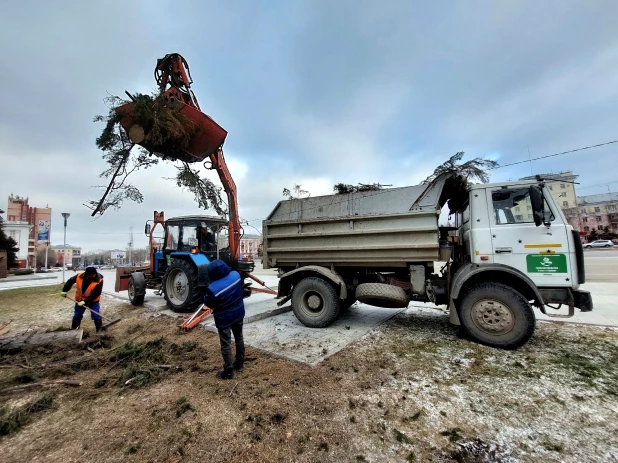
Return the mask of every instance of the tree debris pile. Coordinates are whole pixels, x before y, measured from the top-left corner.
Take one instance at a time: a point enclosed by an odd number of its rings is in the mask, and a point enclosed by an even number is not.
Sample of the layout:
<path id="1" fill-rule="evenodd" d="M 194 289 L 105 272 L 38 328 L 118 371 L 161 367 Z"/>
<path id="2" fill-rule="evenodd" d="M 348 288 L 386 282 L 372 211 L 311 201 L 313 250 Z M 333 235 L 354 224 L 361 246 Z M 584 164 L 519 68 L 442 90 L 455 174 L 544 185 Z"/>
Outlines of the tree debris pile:
<path id="1" fill-rule="evenodd" d="M 333 190 L 337 194 L 342 194 L 362 192 L 377 191 L 381 190 L 392 185 L 383 185 L 379 183 L 368 184 L 364 184 L 360 183 L 358 185 L 346 184 L 342 183 L 338 183 L 334 185 Z"/>
<path id="2" fill-rule="evenodd" d="M 221 188 L 216 186 L 212 181 L 201 177 L 199 171 L 188 166 L 196 160 L 185 152 L 192 138 L 200 133 L 201 128 L 179 112 L 169 107 L 161 95 L 136 94 L 131 96 L 132 102 L 113 95 L 105 99 L 110 109 L 106 116 L 100 115 L 94 118 L 94 122 L 104 122 L 105 126 L 96 141 L 97 147 L 103 151 L 103 158 L 109 166 L 98 176 L 109 181 L 108 186 L 97 186 L 105 189 L 103 196 L 98 200 L 89 200 L 84 204 L 93 211 L 92 215 L 101 215 L 109 208 L 119 209 L 125 200 L 142 203 L 144 198 L 139 189 L 126 181 L 129 175 L 140 169 L 146 169 L 158 164 L 160 160 L 181 163 L 176 166 L 178 172 L 174 179 L 177 186 L 185 188 L 194 194 L 196 202 L 204 209 L 213 208 L 220 216 L 226 213 L 220 196 Z M 131 136 L 122 127 L 120 123 L 126 120 L 130 121 L 132 126 L 140 129 Z M 141 145 L 136 147 L 132 139 Z M 131 102 L 130 112 L 126 109 Z"/>

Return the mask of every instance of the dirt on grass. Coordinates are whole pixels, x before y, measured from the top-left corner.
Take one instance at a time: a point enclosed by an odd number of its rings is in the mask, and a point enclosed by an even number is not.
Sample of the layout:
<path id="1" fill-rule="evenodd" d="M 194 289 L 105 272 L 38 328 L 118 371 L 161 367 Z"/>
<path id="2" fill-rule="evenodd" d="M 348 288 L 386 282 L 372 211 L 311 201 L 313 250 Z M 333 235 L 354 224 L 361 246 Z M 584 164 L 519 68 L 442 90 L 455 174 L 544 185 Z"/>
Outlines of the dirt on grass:
<path id="1" fill-rule="evenodd" d="M 3 461 L 190 462 L 204 461 L 275 462 L 405 462 L 499 462 L 618 461 L 618 334 L 615 330 L 540 322 L 531 343 L 516 351 L 504 351 L 477 345 L 460 336 L 444 315 L 403 313 L 314 368 L 248 347 L 246 369 L 229 382 L 214 378 L 221 365 L 218 336 L 204 331 L 179 332 L 174 320 L 104 299 L 103 310 L 110 308 L 124 319 L 102 336 L 89 336 L 85 348 L 31 350 L 0 357 L 0 429 L 0 449 Z M 32 388 L 14 392 L 1 392 L 7 388 L 51 379 L 74 379 L 84 382 L 79 388 Z M 0 300 L 0 320 L 7 316 Z"/>

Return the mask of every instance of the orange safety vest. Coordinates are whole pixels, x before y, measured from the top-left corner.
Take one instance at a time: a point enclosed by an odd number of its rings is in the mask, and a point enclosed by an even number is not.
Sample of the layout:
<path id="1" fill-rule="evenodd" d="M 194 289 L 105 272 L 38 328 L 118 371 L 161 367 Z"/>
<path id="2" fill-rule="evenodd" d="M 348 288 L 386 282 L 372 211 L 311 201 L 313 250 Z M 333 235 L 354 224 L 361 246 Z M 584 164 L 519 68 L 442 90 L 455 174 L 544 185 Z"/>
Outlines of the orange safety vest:
<path id="1" fill-rule="evenodd" d="M 102 284 L 103 279 L 98 273 L 95 280 L 87 286 L 85 293 L 83 290 L 83 284 L 85 272 L 83 272 L 76 276 L 76 289 L 75 300 L 79 302 L 84 300 L 89 297 L 92 292 L 97 285 Z M 99 302 L 101 297 L 100 295 L 91 302 Z"/>

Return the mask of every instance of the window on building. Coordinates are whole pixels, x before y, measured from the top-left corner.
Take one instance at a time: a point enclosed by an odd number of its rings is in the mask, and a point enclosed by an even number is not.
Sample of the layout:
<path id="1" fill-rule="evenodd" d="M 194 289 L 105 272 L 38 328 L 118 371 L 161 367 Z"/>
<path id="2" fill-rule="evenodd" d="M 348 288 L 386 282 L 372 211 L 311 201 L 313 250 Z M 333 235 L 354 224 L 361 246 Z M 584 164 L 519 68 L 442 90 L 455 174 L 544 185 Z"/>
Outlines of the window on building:
<path id="1" fill-rule="evenodd" d="M 560 184 L 560 188 L 563 189 L 567 188 L 566 187 L 565 184 Z"/>
<path id="2" fill-rule="evenodd" d="M 587 217 L 586 217 L 582 218 L 583 223 L 584 222 L 587 222 L 588 221 Z"/>
<path id="3" fill-rule="evenodd" d="M 602 220 L 601 216 L 596 216 L 596 221 L 599 222 Z"/>
<path id="4" fill-rule="evenodd" d="M 568 201 L 563 201 L 562 203 L 563 207 L 568 207 Z"/>
<path id="5" fill-rule="evenodd" d="M 586 209 L 584 208 L 582 208 L 581 211 L 582 214 L 586 214 Z"/>
<path id="6" fill-rule="evenodd" d="M 523 216 L 521 215 L 515 215 L 515 219 L 520 222 L 523 221 Z"/>
<path id="7" fill-rule="evenodd" d="M 599 230 L 603 230 L 604 227 L 602 225 L 598 225 L 597 228 Z"/>
<path id="8" fill-rule="evenodd" d="M 515 211 L 518 212 L 520 212 L 520 207 L 515 207 Z"/>
<path id="9" fill-rule="evenodd" d="M 585 226 L 584 229 L 584 231 L 588 231 L 591 229 L 587 226 Z"/>
<path id="10" fill-rule="evenodd" d="M 529 204 L 527 207 L 528 212 L 529 211 L 531 210 L 531 206 Z"/>
<path id="11" fill-rule="evenodd" d="M 594 210 L 594 212 L 600 212 L 600 207 L 595 207 Z"/>

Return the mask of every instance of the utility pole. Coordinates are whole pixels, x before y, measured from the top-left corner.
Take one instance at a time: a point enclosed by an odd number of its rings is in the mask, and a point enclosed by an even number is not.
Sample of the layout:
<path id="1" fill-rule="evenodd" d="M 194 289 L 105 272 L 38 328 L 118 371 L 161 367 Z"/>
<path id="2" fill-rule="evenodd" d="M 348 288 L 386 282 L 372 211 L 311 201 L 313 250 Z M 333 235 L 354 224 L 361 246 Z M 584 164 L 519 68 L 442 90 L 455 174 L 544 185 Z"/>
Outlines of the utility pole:
<path id="1" fill-rule="evenodd" d="M 64 239 L 63 260 L 63 283 L 65 283 L 65 281 L 66 257 L 67 253 L 66 252 L 66 236 L 67 224 L 67 220 L 70 215 L 70 213 L 62 213 L 62 215 L 64 219 Z"/>
<path id="2" fill-rule="evenodd" d="M 47 272 L 48 266 L 48 257 L 49 241 L 47 241 L 46 244 L 45 265 L 45 269 Z"/>
<path id="3" fill-rule="evenodd" d="M 132 261 L 132 255 L 133 237 L 133 231 L 131 226 L 130 229 L 130 240 L 128 244 L 129 248 L 129 266 L 133 266 Z"/>

